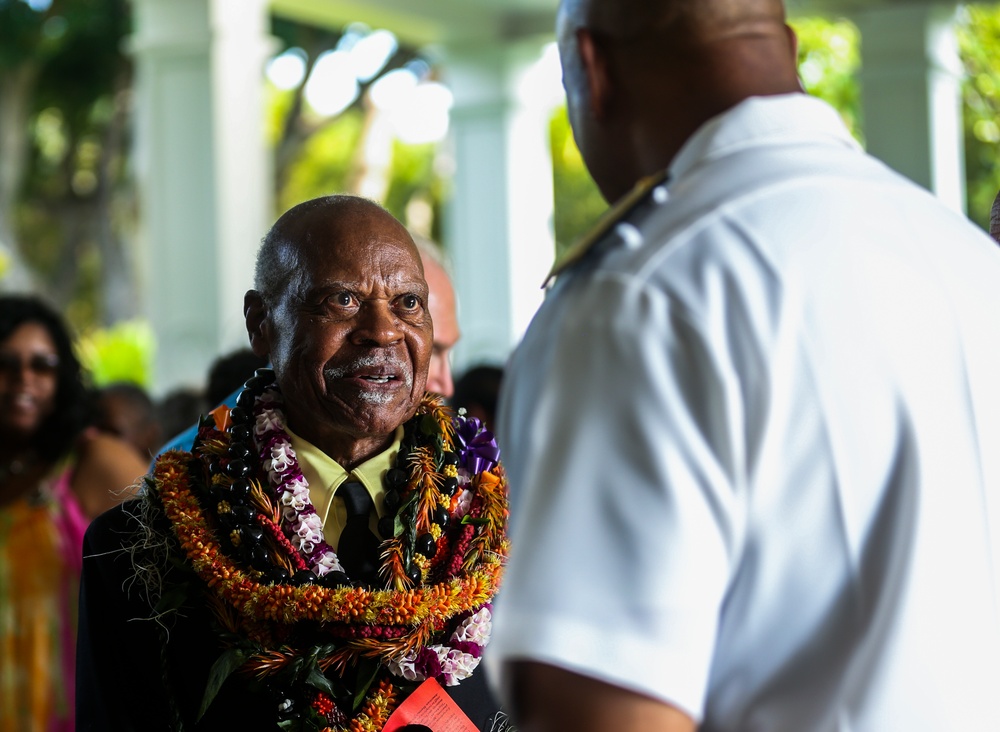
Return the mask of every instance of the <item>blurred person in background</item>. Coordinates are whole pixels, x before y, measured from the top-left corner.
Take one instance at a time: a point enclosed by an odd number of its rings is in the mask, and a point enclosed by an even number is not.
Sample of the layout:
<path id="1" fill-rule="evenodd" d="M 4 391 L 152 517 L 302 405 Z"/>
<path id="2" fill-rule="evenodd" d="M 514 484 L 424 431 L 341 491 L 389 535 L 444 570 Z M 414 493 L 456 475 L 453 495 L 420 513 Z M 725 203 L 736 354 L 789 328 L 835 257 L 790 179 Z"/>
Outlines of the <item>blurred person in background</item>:
<path id="1" fill-rule="evenodd" d="M 157 416 L 155 404 L 144 388 L 132 382 L 114 382 L 98 390 L 96 394 L 96 429 L 107 434 L 115 435 L 131 445 L 137 452 L 141 459 L 148 460 L 155 454 L 162 442 L 162 433 Z"/>
<path id="2" fill-rule="evenodd" d="M 429 240 L 414 235 L 413 238 L 419 252 L 429 290 L 428 308 L 433 322 L 433 341 L 426 389 L 440 394 L 448 400 L 453 396 L 454 386 L 450 362 L 450 354 L 460 337 L 457 315 L 456 296 L 445 262 L 439 247 Z"/>
<path id="3" fill-rule="evenodd" d="M 256 355 L 250 348 L 242 348 L 218 357 L 211 366 L 208 375 L 205 396 L 210 409 L 224 401 L 235 392 L 242 388 L 245 381 L 254 375 L 255 371 L 259 368 L 264 368 L 268 366 L 268 358 Z"/>
<path id="4" fill-rule="evenodd" d="M 189 390 L 190 398 L 184 402 L 177 401 L 175 413 L 160 415 L 165 436 L 174 436 L 160 446 L 158 454 L 172 449 L 189 450 L 197 433 L 202 417 L 219 404 L 234 406 L 236 397 L 247 379 L 254 375 L 256 369 L 266 367 L 269 361 L 256 355 L 249 349 L 243 348 L 219 357 L 212 363 L 207 376 L 207 385 L 204 392 Z M 184 392 L 178 391 L 175 398 L 179 400 Z"/>
<path id="5" fill-rule="evenodd" d="M 455 406 L 465 408 L 467 417 L 479 419 L 488 430 L 494 430 L 497 403 L 503 376 L 503 368 L 494 365 L 482 364 L 465 371 L 455 384 L 453 400 Z"/>
<path id="6" fill-rule="evenodd" d="M 0 732 L 31 730 L 63 731 L 73 729 L 77 597 L 82 560 L 82 534 L 91 519 L 118 502 L 128 487 L 145 471 L 145 464 L 124 441 L 105 434 L 84 434 L 92 406 L 66 329 L 59 315 L 33 296 L 0 296 Z"/>
<path id="7" fill-rule="evenodd" d="M 203 390 L 192 386 L 184 386 L 175 388 L 163 396 L 157 404 L 157 416 L 163 435 L 168 439 L 192 427 L 192 438 L 201 416 L 208 412 L 215 404 L 209 404 Z M 171 448 L 175 440 L 171 439 L 166 443 L 161 445 L 158 452 Z"/>

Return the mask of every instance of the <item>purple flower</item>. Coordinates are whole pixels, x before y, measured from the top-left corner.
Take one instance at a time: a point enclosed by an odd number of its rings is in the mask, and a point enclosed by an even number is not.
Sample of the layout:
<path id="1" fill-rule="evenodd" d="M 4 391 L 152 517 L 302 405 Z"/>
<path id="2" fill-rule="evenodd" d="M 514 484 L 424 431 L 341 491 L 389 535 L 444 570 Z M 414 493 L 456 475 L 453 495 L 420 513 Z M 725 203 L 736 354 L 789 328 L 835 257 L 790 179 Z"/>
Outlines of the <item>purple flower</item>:
<path id="1" fill-rule="evenodd" d="M 441 662 L 437 653 L 433 648 L 428 646 L 421 649 L 416 658 L 414 666 L 417 672 L 425 678 L 438 677 L 442 671 Z"/>
<path id="2" fill-rule="evenodd" d="M 482 646 L 476 643 L 464 641 L 452 641 L 451 647 L 461 652 L 469 655 L 477 659 L 482 656 L 483 648 Z"/>
<path id="3" fill-rule="evenodd" d="M 488 430 L 484 429 L 480 420 L 476 418 L 456 417 L 453 423 L 456 429 L 457 443 L 457 452 L 463 465 L 472 476 L 484 471 L 489 470 L 499 462 L 500 452 L 493 434 Z"/>

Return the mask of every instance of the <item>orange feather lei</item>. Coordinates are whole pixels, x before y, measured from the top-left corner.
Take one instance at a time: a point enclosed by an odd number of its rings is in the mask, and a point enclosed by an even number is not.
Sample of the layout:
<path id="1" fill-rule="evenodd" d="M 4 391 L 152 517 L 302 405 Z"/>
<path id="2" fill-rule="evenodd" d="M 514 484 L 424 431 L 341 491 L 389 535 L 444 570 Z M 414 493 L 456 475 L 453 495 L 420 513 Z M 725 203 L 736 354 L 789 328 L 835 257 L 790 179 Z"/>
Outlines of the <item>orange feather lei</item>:
<path id="1" fill-rule="evenodd" d="M 439 538 L 435 559 L 421 562 L 423 579 L 435 571 L 442 580 L 410 587 L 402 568 L 402 548 L 399 537 L 383 542 L 383 569 L 393 589 L 368 589 L 357 586 L 327 587 L 316 584 L 269 584 L 262 572 L 226 553 L 219 538 L 220 528 L 207 488 L 192 469 L 192 454 L 175 451 L 161 455 L 154 469 L 148 500 L 156 501 L 169 521 L 185 559 L 206 587 L 219 624 L 230 634 L 244 638 L 254 650 L 240 670 L 263 680 L 274 676 L 310 655 L 321 672 L 341 672 L 365 658 L 385 662 L 397 660 L 438 640 L 446 633 L 450 622 L 487 604 L 498 591 L 507 550 L 506 534 L 507 506 L 506 480 L 501 465 L 473 476 L 467 486 L 474 494 L 474 520 Z M 406 495 L 415 497 L 414 522 L 420 533 L 430 529 L 432 513 L 437 506 L 454 506 L 454 500 L 440 492 L 441 475 L 455 474 L 452 466 L 436 467 L 432 448 L 416 448 L 409 457 L 409 478 Z M 399 702 L 412 690 L 412 685 L 387 673 L 383 667 L 352 715 L 331 726 L 315 729 L 372 732 L 380 730 Z M 438 446 L 452 448 L 451 415 L 434 400 L 426 398 L 414 418 L 424 432 L 437 431 Z M 266 489 L 255 481 L 252 493 L 259 523 L 277 526 L 280 515 Z M 303 622 L 316 623 L 323 647 L 294 648 L 287 643 L 294 627 Z M 202 460 L 224 453 L 229 441 L 226 432 L 204 428 L 199 440 Z M 283 552 L 292 548 L 272 538 L 271 549 L 279 563 L 294 564 Z M 318 691 L 312 708 L 326 710 L 334 705 L 322 691 Z M 226 510 L 219 500 L 215 511 Z"/>

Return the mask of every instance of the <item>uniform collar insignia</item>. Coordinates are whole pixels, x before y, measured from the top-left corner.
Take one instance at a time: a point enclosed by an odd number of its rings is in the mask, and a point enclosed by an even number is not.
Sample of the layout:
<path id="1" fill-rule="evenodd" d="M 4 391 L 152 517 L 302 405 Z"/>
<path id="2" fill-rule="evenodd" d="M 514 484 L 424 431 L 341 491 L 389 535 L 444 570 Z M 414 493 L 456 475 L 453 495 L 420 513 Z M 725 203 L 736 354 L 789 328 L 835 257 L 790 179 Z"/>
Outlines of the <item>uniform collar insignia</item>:
<path id="1" fill-rule="evenodd" d="M 542 287 L 546 287 L 561 273 L 584 258 L 599 241 L 622 219 L 634 210 L 649 194 L 652 190 L 667 180 L 668 172 L 665 170 L 657 174 L 645 177 L 638 182 L 633 189 L 602 215 L 595 224 L 583 237 L 578 240 L 557 260 L 544 281 Z"/>

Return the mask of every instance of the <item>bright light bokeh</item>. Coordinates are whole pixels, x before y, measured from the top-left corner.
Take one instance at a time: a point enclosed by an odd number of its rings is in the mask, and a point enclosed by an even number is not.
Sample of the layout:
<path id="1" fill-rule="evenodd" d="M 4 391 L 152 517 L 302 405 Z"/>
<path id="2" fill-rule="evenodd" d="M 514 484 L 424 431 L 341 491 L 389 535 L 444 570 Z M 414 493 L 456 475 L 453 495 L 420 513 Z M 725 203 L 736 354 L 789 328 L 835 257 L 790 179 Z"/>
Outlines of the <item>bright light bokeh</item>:
<path id="1" fill-rule="evenodd" d="M 395 35 L 386 30 L 377 30 L 357 40 L 349 51 L 354 67 L 356 78 L 361 82 L 367 82 L 374 78 L 385 66 L 398 48 L 398 43 Z"/>
<path id="2" fill-rule="evenodd" d="M 417 77 L 407 69 L 403 68 L 388 72 L 374 83 L 369 92 L 372 101 L 379 110 L 388 111 L 399 105 L 406 96 L 412 94 L 418 83 Z"/>
<path id="3" fill-rule="evenodd" d="M 446 136 L 449 126 L 449 114 L 454 102 L 451 91 L 438 82 L 425 81 L 431 70 L 426 61 L 416 59 L 377 78 L 398 49 L 398 42 L 394 34 L 386 30 L 371 31 L 361 24 L 354 24 L 346 28 L 335 50 L 322 53 L 305 82 L 304 95 L 309 107 L 321 116 L 334 116 L 344 111 L 357 100 L 362 84 L 376 79 L 369 89 L 371 101 L 396 138 L 410 144 L 437 142 Z M 301 49 L 293 48 L 272 59 L 267 67 L 267 77 L 278 89 L 289 90 L 301 84 L 306 71 L 306 56 Z"/>
<path id="4" fill-rule="evenodd" d="M 451 91 L 442 84 L 435 82 L 420 82 L 415 74 L 406 67 L 388 73 L 377 81 L 370 90 L 371 99 L 376 108 L 388 118 L 397 137 L 405 143 L 417 144 L 440 141 L 447 134 L 449 123 L 449 113 L 454 101 Z"/>
<path id="5" fill-rule="evenodd" d="M 565 95 L 561 80 L 562 72 L 557 44 L 553 42 L 545 46 L 539 59 L 527 72 L 521 82 L 518 89 L 518 96 L 527 103 L 540 105 L 553 109 L 565 102 Z"/>
<path id="6" fill-rule="evenodd" d="M 266 72 L 267 77 L 272 84 L 279 89 L 287 91 L 298 87 L 304 79 L 306 71 L 306 54 L 301 48 L 290 48 L 267 63 Z"/>
<path id="7" fill-rule="evenodd" d="M 354 65 L 350 52 L 341 50 L 325 52 L 317 60 L 304 88 L 305 99 L 313 110 L 324 116 L 334 116 L 344 111 L 357 99 L 360 89 L 354 70 Z"/>
<path id="8" fill-rule="evenodd" d="M 305 98 L 311 108 L 319 114 L 325 116 L 334 116 L 345 110 L 357 99 L 361 84 L 369 81 L 380 73 L 399 47 L 395 35 L 385 29 L 370 32 L 368 28 L 359 24 L 354 24 L 345 31 L 335 50 L 324 53 L 317 60 L 305 86 Z M 300 83 L 305 72 L 305 62 L 303 57 L 301 67 L 296 64 L 299 57 L 291 52 L 298 49 L 293 49 L 272 60 L 268 67 L 268 76 L 277 87 L 285 89 L 293 88 Z"/>

